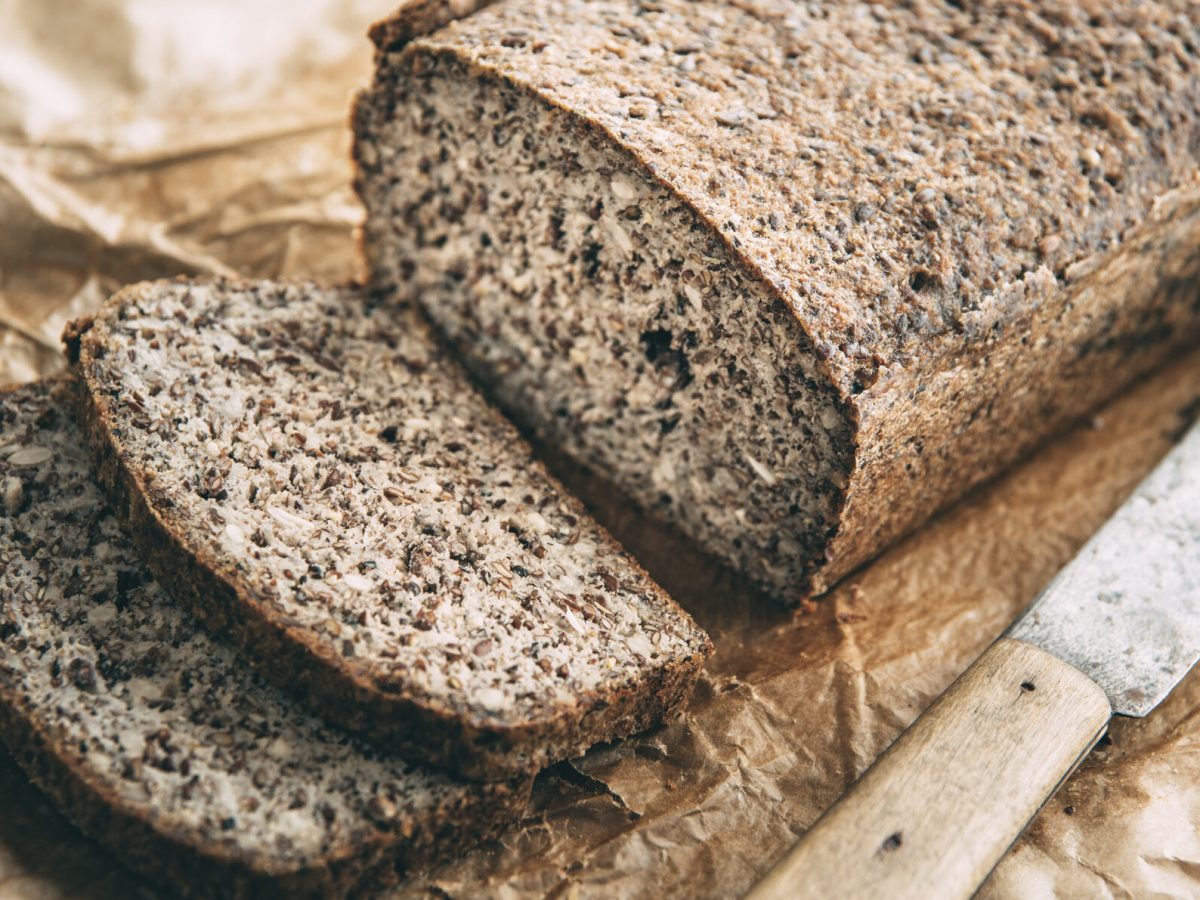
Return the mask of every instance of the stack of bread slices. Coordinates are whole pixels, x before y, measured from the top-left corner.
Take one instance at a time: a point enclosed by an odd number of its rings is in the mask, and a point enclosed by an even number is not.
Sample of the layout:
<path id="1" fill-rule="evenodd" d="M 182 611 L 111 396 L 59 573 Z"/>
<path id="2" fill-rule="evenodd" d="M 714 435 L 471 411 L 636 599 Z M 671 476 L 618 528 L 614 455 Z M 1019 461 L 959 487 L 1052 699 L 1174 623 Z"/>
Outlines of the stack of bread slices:
<path id="1" fill-rule="evenodd" d="M 0 393 L 0 722 L 4 741 L 29 774 L 82 829 L 112 848 L 128 865 L 176 891 L 211 896 L 339 895 L 388 880 L 495 833 L 522 815 L 532 777 L 539 769 L 655 724 L 680 710 L 711 647 L 706 635 L 537 463 L 517 431 L 481 398 L 411 310 L 377 307 L 363 292 L 302 284 L 181 280 L 128 287 L 66 334 L 71 374 Z"/>

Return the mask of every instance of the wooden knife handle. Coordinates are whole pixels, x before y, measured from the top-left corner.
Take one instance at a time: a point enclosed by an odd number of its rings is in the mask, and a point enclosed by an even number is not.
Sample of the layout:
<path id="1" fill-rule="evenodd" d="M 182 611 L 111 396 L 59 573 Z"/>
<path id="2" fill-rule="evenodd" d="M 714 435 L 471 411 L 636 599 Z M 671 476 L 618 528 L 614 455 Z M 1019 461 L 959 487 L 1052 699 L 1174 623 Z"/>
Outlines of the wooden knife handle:
<path id="1" fill-rule="evenodd" d="M 1031 644 L 1003 638 L 991 647 L 903 734 L 748 895 L 755 900 L 774 898 L 968 898 L 975 892 L 1020 833 L 1105 731 L 1112 712 L 1104 692 L 1081 672 Z"/>

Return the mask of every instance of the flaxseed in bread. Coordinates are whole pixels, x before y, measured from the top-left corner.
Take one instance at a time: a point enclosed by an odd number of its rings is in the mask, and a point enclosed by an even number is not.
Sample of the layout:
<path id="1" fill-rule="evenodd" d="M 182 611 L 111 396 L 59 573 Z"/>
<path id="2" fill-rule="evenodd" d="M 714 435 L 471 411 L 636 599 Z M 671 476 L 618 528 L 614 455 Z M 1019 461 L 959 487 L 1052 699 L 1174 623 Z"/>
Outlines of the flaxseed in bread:
<path id="1" fill-rule="evenodd" d="M 710 646 L 707 637 L 536 463 L 516 430 L 474 392 L 462 371 L 440 353 L 421 318 L 410 310 L 376 309 L 361 293 L 306 285 L 214 281 L 148 283 L 124 290 L 70 339 L 87 392 L 83 410 L 100 460 L 99 471 L 155 574 L 218 632 L 231 635 L 265 674 L 288 686 L 316 710 L 405 754 L 477 778 L 508 778 L 654 724 L 684 703 Z"/>
<path id="2" fill-rule="evenodd" d="M 284 896 L 342 896 L 357 883 L 391 878 L 401 869 L 452 853 L 521 815 L 528 785 L 464 783 L 386 755 L 328 727 L 258 677 L 167 598 L 143 567 L 92 479 L 86 441 L 65 407 L 66 384 L 60 380 L 0 392 L 0 736 L 29 774 L 83 830 L 109 847 L 132 868 L 172 887 L 172 895 L 237 897 Z"/>
<path id="3" fill-rule="evenodd" d="M 422 37 L 404 15 L 375 29 L 378 71 L 355 116 L 358 189 L 368 211 L 364 242 L 375 289 L 421 303 L 508 412 L 771 591 L 794 598 L 827 585 L 1200 333 L 1200 5 L 1182 0 L 796 4 L 787 0 L 502 0 Z"/>

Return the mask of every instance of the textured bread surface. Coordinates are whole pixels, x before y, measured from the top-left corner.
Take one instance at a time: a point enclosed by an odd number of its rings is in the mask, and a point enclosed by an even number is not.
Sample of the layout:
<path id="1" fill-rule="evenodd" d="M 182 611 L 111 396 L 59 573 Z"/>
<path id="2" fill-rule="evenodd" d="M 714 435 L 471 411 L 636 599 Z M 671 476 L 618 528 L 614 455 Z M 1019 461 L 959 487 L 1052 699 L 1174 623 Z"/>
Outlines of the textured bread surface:
<path id="1" fill-rule="evenodd" d="M 365 878 L 387 879 L 408 866 L 449 854 L 520 816 L 528 785 L 462 783 L 387 756 L 324 725 L 257 676 L 166 597 L 141 563 L 94 482 L 83 433 L 67 412 L 67 384 L 58 380 L 0 392 L 0 735 L 29 774 L 82 829 L 113 849 L 131 867 L 183 893 L 215 896 L 340 895 Z"/>
<path id="2" fill-rule="evenodd" d="M 376 288 L 422 304 L 511 414 L 771 590 L 794 597 L 822 588 L 1200 333 L 1200 187 L 1196 181 L 1200 140 L 1200 13 L 1186 2 L 901 4 L 743 2 L 502 0 L 421 38 L 396 25 L 379 27 L 376 82 L 360 97 L 355 116 L 358 189 L 369 211 L 363 242 Z"/>
<path id="3" fill-rule="evenodd" d="M 710 646 L 706 636 L 534 461 L 516 431 L 472 390 L 463 372 L 445 358 L 413 311 L 377 310 L 359 293 L 297 284 L 215 282 L 155 282 L 126 289 L 71 338 L 87 390 L 86 414 L 104 480 L 156 575 L 214 628 L 233 636 L 266 675 L 278 679 L 320 712 L 403 753 L 479 778 L 507 778 L 654 724 L 684 703 Z"/>

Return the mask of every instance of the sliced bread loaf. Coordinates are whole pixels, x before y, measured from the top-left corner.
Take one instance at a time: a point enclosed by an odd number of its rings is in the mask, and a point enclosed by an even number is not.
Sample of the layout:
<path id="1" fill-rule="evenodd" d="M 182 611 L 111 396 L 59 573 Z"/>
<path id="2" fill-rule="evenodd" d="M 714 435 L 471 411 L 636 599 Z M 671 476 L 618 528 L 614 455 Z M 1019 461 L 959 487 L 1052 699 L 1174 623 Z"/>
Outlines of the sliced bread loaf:
<path id="1" fill-rule="evenodd" d="M 342 895 L 352 886 L 458 849 L 520 815 L 528 785 L 467 783 L 387 757 L 324 725 L 258 677 L 167 598 L 140 562 L 93 481 L 83 434 L 65 411 L 66 383 L 50 381 L 0 393 L 0 735 L 29 774 L 82 829 L 109 847 L 131 867 L 187 896 Z"/>
<path id="2" fill-rule="evenodd" d="M 376 28 L 378 70 L 355 115 L 358 188 L 368 212 L 364 243 L 375 288 L 421 302 L 508 411 L 759 583 L 792 598 L 824 587 L 1134 377 L 1200 334 L 1200 5 L 1179 0 L 889 4 L 776 0 L 500 0 L 424 37 L 406 8 Z"/>
<path id="3" fill-rule="evenodd" d="M 155 574 L 216 630 L 232 635 L 264 673 L 291 688 L 322 713 L 405 754 L 478 778 L 509 777 L 652 725 L 682 705 L 711 646 L 704 634 L 536 463 L 518 433 L 474 392 L 460 370 L 441 355 L 420 318 L 411 312 L 377 311 L 360 293 L 302 285 L 214 282 L 148 283 L 125 290 L 68 340 L 86 386 L 85 413 L 105 481 Z"/>

